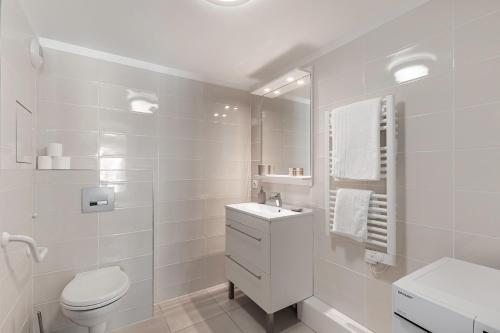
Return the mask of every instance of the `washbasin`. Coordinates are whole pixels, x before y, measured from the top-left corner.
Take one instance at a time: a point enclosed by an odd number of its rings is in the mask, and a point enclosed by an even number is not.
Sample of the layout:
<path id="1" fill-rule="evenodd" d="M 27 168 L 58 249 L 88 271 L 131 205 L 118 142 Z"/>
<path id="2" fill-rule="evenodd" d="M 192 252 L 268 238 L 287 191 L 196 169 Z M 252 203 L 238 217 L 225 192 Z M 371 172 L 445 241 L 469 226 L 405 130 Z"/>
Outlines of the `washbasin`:
<path id="1" fill-rule="evenodd" d="M 309 209 L 304 209 L 300 212 L 292 211 L 290 206 L 279 207 L 251 202 L 246 203 L 242 203 L 236 204 L 226 205 L 227 208 L 233 210 L 246 214 L 271 221 L 273 220 L 302 215 L 307 215 L 313 212 Z"/>

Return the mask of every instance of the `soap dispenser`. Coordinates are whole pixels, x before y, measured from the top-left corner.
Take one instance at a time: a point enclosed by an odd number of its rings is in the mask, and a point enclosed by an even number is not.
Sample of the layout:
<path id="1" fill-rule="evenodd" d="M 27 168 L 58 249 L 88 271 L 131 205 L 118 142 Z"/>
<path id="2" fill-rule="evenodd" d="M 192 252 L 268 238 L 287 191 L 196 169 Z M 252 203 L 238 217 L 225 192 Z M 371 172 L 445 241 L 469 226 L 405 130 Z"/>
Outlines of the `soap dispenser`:
<path id="1" fill-rule="evenodd" d="M 258 194 L 258 196 L 257 200 L 259 204 L 265 204 L 266 202 L 266 193 L 264 191 L 262 185 L 261 188 Z"/>

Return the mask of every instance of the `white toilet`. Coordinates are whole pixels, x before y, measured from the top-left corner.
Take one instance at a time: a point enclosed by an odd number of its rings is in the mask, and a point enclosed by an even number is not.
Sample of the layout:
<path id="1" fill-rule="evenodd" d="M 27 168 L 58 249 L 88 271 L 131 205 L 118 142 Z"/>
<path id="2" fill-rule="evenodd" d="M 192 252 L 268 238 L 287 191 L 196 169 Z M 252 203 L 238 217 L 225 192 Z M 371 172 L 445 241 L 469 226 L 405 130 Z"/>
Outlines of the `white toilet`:
<path id="1" fill-rule="evenodd" d="M 89 333 L 105 333 L 107 328 L 107 324 L 109 317 L 118 306 L 123 298 L 128 292 L 130 285 L 128 276 L 117 266 L 113 266 L 76 274 L 72 281 L 67 284 L 62 293 L 60 300 L 62 311 L 64 315 L 77 325 L 89 328 Z"/>

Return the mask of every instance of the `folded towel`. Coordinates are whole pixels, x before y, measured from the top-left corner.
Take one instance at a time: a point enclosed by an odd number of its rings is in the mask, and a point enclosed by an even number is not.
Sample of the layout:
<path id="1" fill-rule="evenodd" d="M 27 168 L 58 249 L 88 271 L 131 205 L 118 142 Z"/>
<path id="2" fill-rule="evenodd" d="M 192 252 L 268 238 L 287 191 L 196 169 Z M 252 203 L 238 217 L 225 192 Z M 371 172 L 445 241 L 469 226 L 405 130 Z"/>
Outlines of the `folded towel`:
<path id="1" fill-rule="evenodd" d="M 334 123 L 332 124 L 333 134 L 333 146 L 334 150 L 333 163 L 333 176 L 337 179 L 366 180 L 380 180 L 380 126 L 381 98 L 377 98 L 359 102 L 338 108 L 332 111 L 335 114 L 330 118 Z"/>
<path id="2" fill-rule="evenodd" d="M 335 203 L 333 231 L 334 233 L 349 237 L 357 241 L 362 242 L 367 241 L 368 208 L 369 208 L 370 196 L 372 195 L 372 191 L 351 189 L 338 189 L 337 192 Z"/>

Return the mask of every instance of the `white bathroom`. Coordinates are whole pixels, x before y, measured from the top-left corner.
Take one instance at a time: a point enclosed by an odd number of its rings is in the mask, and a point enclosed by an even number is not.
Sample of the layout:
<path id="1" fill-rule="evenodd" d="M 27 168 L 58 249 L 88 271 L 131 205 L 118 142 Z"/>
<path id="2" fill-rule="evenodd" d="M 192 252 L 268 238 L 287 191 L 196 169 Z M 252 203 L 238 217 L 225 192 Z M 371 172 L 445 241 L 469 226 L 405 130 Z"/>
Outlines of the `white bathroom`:
<path id="1" fill-rule="evenodd" d="M 0 333 L 459 333 L 500 333 L 500 47 L 500 0 L 146 0 L 1 0 L 0 13 Z"/>

